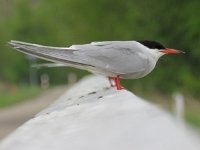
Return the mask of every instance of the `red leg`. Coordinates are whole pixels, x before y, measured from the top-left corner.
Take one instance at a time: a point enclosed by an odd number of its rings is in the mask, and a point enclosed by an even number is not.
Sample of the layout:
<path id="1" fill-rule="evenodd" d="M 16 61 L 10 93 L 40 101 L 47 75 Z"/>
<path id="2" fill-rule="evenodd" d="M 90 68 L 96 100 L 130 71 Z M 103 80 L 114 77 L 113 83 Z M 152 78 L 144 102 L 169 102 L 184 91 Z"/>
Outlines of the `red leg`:
<path id="1" fill-rule="evenodd" d="M 120 77 L 118 76 L 114 78 L 116 88 L 118 89 L 116 90 L 122 90 L 122 87 L 120 83 Z"/>

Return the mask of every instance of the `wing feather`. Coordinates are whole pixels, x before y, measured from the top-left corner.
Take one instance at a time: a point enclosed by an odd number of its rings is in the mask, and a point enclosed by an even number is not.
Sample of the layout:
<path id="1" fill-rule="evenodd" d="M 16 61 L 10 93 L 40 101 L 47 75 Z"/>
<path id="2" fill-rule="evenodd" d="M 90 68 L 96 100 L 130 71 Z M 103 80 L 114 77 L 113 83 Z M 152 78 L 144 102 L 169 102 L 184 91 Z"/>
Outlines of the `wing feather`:
<path id="1" fill-rule="evenodd" d="M 52 47 L 35 44 L 28 43 L 17 41 L 10 41 L 8 44 L 12 47 L 13 47 L 19 51 L 24 53 L 27 54 L 35 56 L 49 61 L 56 62 L 71 64 L 73 65 L 92 66 L 91 64 L 87 64 L 87 59 L 82 57 L 76 56 L 74 55 L 74 51 L 77 51 L 72 49 L 61 47 Z"/>
<path id="2" fill-rule="evenodd" d="M 144 70 L 147 63 L 148 63 L 148 59 L 146 55 L 141 51 L 140 45 L 137 45 L 137 42 L 133 41 L 111 41 L 97 42 L 93 42 L 89 44 L 79 45 L 74 45 L 68 48 L 66 47 L 52 47 L 35 44 L 28 43 L 16 41 L 12 41 L 8 44 L 19 51 L 24 53 L 33 55 L 37 57 L 45 59 L 53 62 L 57 62 L 71 65 L 80 68 L 84 68 L 93 67 L 93 70 L 103 70 L 108 72 L 112 72 L 116 74 L 136 73 Z"/>

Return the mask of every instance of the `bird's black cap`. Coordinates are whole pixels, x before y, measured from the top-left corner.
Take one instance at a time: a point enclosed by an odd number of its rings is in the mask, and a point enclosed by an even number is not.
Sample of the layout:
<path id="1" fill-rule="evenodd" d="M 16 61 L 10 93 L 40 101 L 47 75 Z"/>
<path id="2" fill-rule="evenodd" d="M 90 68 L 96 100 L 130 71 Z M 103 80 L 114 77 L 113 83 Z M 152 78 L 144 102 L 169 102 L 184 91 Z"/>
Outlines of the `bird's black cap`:
<path id="1" fill-rule="evenodd" d="M 158 50 L 162 49 L 165 49 L 165 47 L 161 44 L 159 42 L 146 40 L 138 40 L 140 41 L 136 41 L 147 47 L 151 49 L 160 49 Z"/>

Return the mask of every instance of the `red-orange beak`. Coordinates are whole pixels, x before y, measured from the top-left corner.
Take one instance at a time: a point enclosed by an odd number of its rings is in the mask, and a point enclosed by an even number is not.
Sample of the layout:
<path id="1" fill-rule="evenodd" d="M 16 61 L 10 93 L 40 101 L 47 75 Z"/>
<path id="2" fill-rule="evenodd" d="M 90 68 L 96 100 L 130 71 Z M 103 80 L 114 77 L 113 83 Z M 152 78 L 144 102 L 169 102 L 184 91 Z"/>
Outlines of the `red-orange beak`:
<path id="1" fill-rule="evenodd" d="M 159 50 L 162 52 L 166 54 L 182 54 L 186 52 L 184 52 L 179 50 L 168 48 L 167 48 L 163 50 Z"/>

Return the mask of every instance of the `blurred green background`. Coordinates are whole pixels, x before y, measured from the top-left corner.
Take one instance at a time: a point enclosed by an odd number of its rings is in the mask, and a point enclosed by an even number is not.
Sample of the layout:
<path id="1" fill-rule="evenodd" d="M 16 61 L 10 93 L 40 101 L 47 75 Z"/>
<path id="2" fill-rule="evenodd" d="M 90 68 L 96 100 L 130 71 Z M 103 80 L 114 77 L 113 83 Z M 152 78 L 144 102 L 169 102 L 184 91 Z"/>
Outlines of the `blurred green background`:
<path id="1" fill-rule="evenodd" d="M 1 0 L 0 11 L 0 90 L 10 89 L 12 90 L 19 86 L 25 85 L 29 85 L 29 78 L 30 66 L 26 56 L 8 47 L 6 43 L 11 40 L 16 40 L 53 46 L 69 46 L 73 44 L 81 44 L 94 41 L 115 40 L 142 40 L 146 39 L 158 41 L 162 43 L 167 47 L 175 48 L 185 51 L 186 55 L 174 56 L 164 56 L 162 60 L 157 65 L 156 69 L 148 76 L 138 80 L 124 80 L 122 84 L 129 89 L 141 95 L 160 95 L 164 95 L 165 99 L 173 92 L 178 91 L 183 93 L 195 101 L 195 106 L 199 106 L 200 88 L 200 19 L 199 15 L 200 5 L 200 0 L 153 0 L 149 1 L 145 0 L 78 0 Z M 89 73 L 88 72 L 70 68 L 46 68 L 37 70 L 38 81 L 41 74 L 49 74 L 51 85 L 63 84 L 67 83 L 67 75 L 71 72 L 75 72 L 79 78 Z M 37 60 L 38 63 L 45 62 L 41 60 Z M 199 110 L 193 114 L 200 113 Z M 151 99 L 157 99 L 155 96 Z M 198 123 L 200 127 L 200 120 Z"/>

